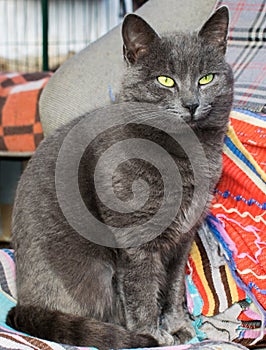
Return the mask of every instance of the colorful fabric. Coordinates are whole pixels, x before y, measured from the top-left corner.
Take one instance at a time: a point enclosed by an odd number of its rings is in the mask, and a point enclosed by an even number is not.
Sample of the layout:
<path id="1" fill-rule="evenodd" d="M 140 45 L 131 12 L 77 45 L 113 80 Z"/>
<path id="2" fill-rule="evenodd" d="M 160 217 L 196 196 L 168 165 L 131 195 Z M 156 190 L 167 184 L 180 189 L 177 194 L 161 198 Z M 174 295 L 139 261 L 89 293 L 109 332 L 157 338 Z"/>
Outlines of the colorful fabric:
<path id="1" fill-rule="evenodd" d="M 34 152 L 43 137 L 42 127 L 40 121 L 38 107 L 38 103 L 41 92 L 52 74 L 48 72 L 42 72 L 38 73 L 29 73 L 25 74 L 15 73 L 0 73 L 0 151 L 13 152 Z"/>
<path id="2" fill-rule="evenodd" d="M 12 250 L 2 249 L 0 252 L 0 350 L 9 349 L 29 349 L 57 350 L 70 349 L 70 346 L 61 345 L 31 337 L 28 336 L 20 332 L 16 332 L 5 324 L 6 315 L 11 308 L 16 305 L 16 294 L 15 273 L 15 269 L 14 254 Z M 71 347 L 72 350 L 79 349 L 76 347 Z M 92 348 L 82 348 L 85 349 L 94 349 Z"/>
<path id="3" fill-rule="evenodd" d="M 216 199 L 213 203 L 213 208 L 212 212 L 219 220 L 223 224 L 224 231 L 220 231 L 223 240 L 228 240 L 228 246 L 236 265 L 236 271 L 263 308 L 266 309 L 266 300 L 265 296 L 266 292 L 266 256 L 265 252 L 266 244 L 266 221 L 265 217 L 266 209 L 266 164 L 265 160 L 266 148 L 266 117 L 256 115 L 249 112 L 243 112 L 236 110 L 231 113 L 231 124 L 225 140 L 224 149 L 224 165 L 222 178 L 216 190 Z"/>
<path id="4" fill-rule="evenodd" d="M 257 112 L 266 112 L 266 58 L 266 0 L 223 0 L 217 2 L 217 7 L 224 5 L 228 5 L 230 12 L 230 25 L 228 47 L 226 58 L 228 62 L 231 66 L 234 72 L 235 82 L 235 95 L 234 106 L 243 109 L 248 109 Z"/>
<path id="5" fill-rule="evenodd" d="M 235 1 L 226 0 L 218 2 L 217 6 L 228 5 L 231 15 L 227 60 L 232 66 L 235 77 L 235 93 L 234 106 L 241 109 L 236 109 L 231 113 L 230 126 L 224 143 L 223 166 L 223 175 L 217 187 L 211 213 L 196 238 L 189 258 L 186 278 L 188 307 L 194 318 L 199 338 L 209 337 L 219 339 L 225 338 L 251 347 L 266 345 L 265 326 L 266 310 L 266 255 L 265 251 L 266 243 L 266 160 L 266 117 L 242 109 L 250 110 L 257 112 L 265 112 L 266 82 L 265 38 L 266 8 L 266 0 L 255 0 Z M 39 94 L 49 77 L 40 77 L 41 85 L 36 78 L 35 89 L 30 82 L 29 75 L 21 75 L 15 73 L 1 79 L 0 106 L 0 150 L 14 151 L 33 151 L 42 137 L 37 109 Z M 6 312 L 16 303 L 14 267 L 12 251 L 0 251 L 0 349 L 63 349 L 69 347 L 36 339 L 12 330 L 5 325 Z M 189 345 L 170 348 L 175 350 L 188 349 L 230 349 L 232 345 L 199 343 L 199 345 Z M 21 131 L 26 124 L 32 126 L 31 133 L 24 131 L 17 138 L 11 136 L 10 131 Z M 25 94 L 17 95 L 16 84 L 25 89 Z M 25 122 L 27 105 L 30 111 L 30 122 Z M 26 91 L 34 91 L 29 99 L 26 95 Z M 25 85 L 29 82 L 29 90 Z M 27 135 L 23 142 L 24 134 Z"/>
<path id="6" fill-rule="evenodd" d="M 209 228 L 206 222 L 199 231 L 192 248 L 188 263 L 188 275 L 187 284 L 190 284 L 190 294 L 197 298 L 196 300 L 190 299 L 189 306 L 190 312 L 195 316 L 203 315 L 206 316 L 213 316 L 223 312 L 237 302 L 246 298 L 246 294 L 243 290 L 239 288 L 233 277 L 221 251 L 219 244 Z M 191 286 L 192 282 L 195 286 L 194 293 L 191 293 Z"/>
<path id="7" fill-rule="evenodd" d="M 229 129 L 225 138 L 223 153 L 223 171 L 221 179 L 216 189 L 211 212 L 212 212 L 201 229 L 194 244 L 189 258 L 187 282 L 190 292 L 194 287 L 193 298 L 188 298 L 190 312 L 197 316 L 215 316 L 229 308 L 235 303 L 246 299 L 248 302 L 242 303 L 243 311 L 239 313 L 238 317 L 240 324 L 236 325 L 238 336 L 233 340 L 249 346 L 257 337 L 257 341 L 266 345 L 265 326 L 266 310 L 266 186 L 266 116 L 260 115 L 251 112 L 238 110 L 231 111 Z"/>
<path id="8" fill-rule="evenodd" d="M 6 316 L 10 308 L 12 308 L 16 303 L 15 269 L 14 255 L 12 250 L 4 249 L 0 251 L 0 350 L 15 350 L 19 349 L 24 350 L 62 350 L 66 349 L 77 350 L 79 349 L 90 350 L 96 349 L 91 347 L 79 347 L 64 345 L 36 338 L 27 335 L 20 332 L 15 331 L 6 325 L 5 322 Z M 247 350 L 246 348 L 230 343 L 210 341 L 208 342 L 203 342 L 195 344 L 156 348 L 162 350 L 219 350 Z"/>

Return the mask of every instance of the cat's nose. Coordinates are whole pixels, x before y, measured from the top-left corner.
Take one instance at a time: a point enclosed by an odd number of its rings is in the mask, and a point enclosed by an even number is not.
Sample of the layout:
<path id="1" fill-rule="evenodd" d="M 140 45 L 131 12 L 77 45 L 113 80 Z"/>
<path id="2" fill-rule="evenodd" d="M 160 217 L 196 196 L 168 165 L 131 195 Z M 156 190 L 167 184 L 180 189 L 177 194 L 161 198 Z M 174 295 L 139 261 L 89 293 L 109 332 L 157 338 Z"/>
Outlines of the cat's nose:
<path id="1" fill-rule="evenodd" d="M 192 117 L 193 117 L 196 111 L 199 106 L 199 103 L 197 102 L 193 103 L 189 103 L 182 105 L 187 109 L 188 109 Z"/>

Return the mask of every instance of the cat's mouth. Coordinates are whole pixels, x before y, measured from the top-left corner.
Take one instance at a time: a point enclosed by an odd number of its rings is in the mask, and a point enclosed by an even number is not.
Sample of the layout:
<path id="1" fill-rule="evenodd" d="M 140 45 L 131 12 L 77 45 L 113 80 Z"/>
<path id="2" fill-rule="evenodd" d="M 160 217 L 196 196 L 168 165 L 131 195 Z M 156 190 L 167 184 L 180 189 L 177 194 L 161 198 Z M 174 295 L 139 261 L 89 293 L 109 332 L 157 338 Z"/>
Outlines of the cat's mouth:
<path id="1" fill-rule="evenodd" d="M 182 113 L 182 114 L 178 111 L 174 109 L 169 109 L 170 112 L 177 116 L 177 118 L 181 119 L 189 126 L 193 128 L 194 126 L 195 128 L 197 124 L 200 120 L 205 119 L 206 115 L 198 114 L 199 113 L 192 115 L 189 113 Z"/>
<path id="2" fill-rule="evenodd" d="M 201 123 L 207 119 L 211 111 L 211 108 L 207 108 L 207 109 L 199 111 L 192 115 L 190 113 L 186 113 L 181 115 L 182 119 L 192 128 L 194 128 L 198 126 L 200 126 Z"/>

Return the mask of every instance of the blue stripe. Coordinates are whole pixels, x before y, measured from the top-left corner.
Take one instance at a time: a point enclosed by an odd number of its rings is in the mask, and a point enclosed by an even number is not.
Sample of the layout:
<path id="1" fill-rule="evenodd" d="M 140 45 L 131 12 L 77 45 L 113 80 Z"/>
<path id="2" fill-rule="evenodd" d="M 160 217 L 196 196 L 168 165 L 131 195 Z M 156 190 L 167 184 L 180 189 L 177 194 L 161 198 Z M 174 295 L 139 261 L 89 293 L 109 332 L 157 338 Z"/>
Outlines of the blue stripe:
<path id="1" fill-rule="evenodd" d="M 5 249 L 0 249 L 11 257 L 13 261 L 15 260 L 14 255 L 14 250 L 10 249 L 9 249 L 3 248 Z"/>
<path id="2" fill-rule="evenodd" d="M 248 110 L 244 110 L 239 108 L 234 108 L 233 111 L 241 113 L 255 118 L 256 119 L 258 119 L 266 122 L 266 116 L 264 116 L 260 114 L 255 113 Z"/>
<path id="3" fill-rule="evenodd" d="M 7 314 L 10 309 L 16 305 L 16 303 L 11 300 L 7 297 L 1 292 L 0 293 L 0 303 L 1 307 L 0 312 L 0 324 L 4 324 L 6 319 Z"/>
<path id="4" fill-rule="evenodd" d="M 244 155 L 235 145 L 230 138 L 226 135 L 224 141 L 225 144 L 238 158 L 247 166 L 263 181 L 260 174 L 257 172 L 255 168 L 250 162 Z"/>

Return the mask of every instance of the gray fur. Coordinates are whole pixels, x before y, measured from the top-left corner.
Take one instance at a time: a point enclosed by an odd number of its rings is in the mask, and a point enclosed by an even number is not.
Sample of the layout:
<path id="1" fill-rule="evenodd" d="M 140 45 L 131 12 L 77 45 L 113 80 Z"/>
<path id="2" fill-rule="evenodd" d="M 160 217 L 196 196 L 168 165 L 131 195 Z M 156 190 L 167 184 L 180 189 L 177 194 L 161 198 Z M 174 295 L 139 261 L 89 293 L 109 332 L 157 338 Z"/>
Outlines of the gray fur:
<path id="1" fill-rule="evenodd" d="M 194 334 L 183 307 L 184 285 L 184 270 L 190 248 L 196 231 L 207 213 L 214 187 L 220 177 L 222 145 L 232 101 L 233 89 L 232 72 L 224 58 L 228 20 L 227 8 L 220 8 L 203 27 L 199 33 L 175 33 L 161 37 L 145 22 L 138 16 L 130 15 L 125 18 L 122 31 L 124 42 L 124 53 L 127 65 L 119 99 L 122 109 L 134 109 L 136 105 L 145 110 L 154 109 L 170 111 L 187 122 L 195 132 L 205 151 L 209 164 L 206 175 L 210 177 L 209 200 L 201 216 L 189 233 L 181 234 L 180 229 L 182 220 L 186 220 L 193 191 L 193 171 L 188 159 L 182 154 L 182 150 L 162 134 L 151 129 L 134 125 L 114 130 L 97 139 L 84 155 L 80 167 L 80 189 L 87 206 L 106 224 L 128 225 L 144 221 L 153 215 L 160 203 L 163 189 L 158 173 L 146 164 L 139 165 L 138 160 L 132 160 L 119 169 L 114 178 L 114 187 L 118 196 L 123 200 L 130 198 L 130 187 L 135 175 L 146 179 L 155 189 L 145 208 L 130 215 L 121 215 L 112 212 L 102 205 L 95 196 L 91 172 L 95 164 L 94 158 L 116 140 L 132 137 L 146 137 L 163 145 L 172 156 L 179 168 L 184 183 L 182 205 L 176 219 L 159 237 L 138 247 L 123 249 L 110 248 L 94 244 L 76 233 L 66 220 L 58 204 L 55 187 L 55 165 L 62 142 L 67 134 L 81 119 L 97 117 L 97 111 L 81 117 L 60 129 L 44 140 L 32 158 L 19 183 L 13 215 L 13 241 L 16 257 L 18 306 L 11 311 L 8 317 L 8 324 L 33 335 L 76 345 L 96 346 L 101 349 L 142 346 L 168 345 L 189 340 Z M 156 80 L 161 74 L 175 79 L 176 85 L 172 88 L 164 87 Z M 201 77 L 210 73 L 215 74 L 213 82 L 201 89 L 197 83 Z M 197 108 L 191 112 L 190 106 L 196 104 Z M 202 205 L 201 198 L 197 198 L 198 207 Z"/>

